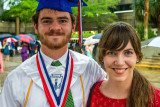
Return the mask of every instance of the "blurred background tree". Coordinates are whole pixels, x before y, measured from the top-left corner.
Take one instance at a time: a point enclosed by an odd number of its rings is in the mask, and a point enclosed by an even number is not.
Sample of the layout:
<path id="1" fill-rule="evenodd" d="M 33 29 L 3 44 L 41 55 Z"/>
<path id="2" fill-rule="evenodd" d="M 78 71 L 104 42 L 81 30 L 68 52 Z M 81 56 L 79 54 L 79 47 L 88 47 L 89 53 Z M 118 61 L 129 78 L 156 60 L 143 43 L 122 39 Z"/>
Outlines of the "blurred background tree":
<path id="1" fill-rule="evenodd" d="M 20 18 L 22 22 L 31 22 L 31 16 L 36 12 L 36 8 L 38 4 L 39 3 L 35 0 L 6 0 L 4 1 L 8 2 L 8 7 L 9 5 L 10 9 L 3 12 L 2 16 L 0 18 L 3 20 L 8 20 L 13 18 L 11 17 L 20 17 Z M 100 23 L 98 24 L 102 24 L 105 23 L 96 17 L 97 16 L 101 16 L 103 14 L 110 14 L 110 15 L 115 17 L 117 16 L 108 9 L 111 8 L 116 8 L 116 4 L 117 6 L 120 0 L 84 0 L 87 4 L 89 6 L 84 6 L 82 9 L 83 16 L 86 16 L 94 18 L 95 16 L 95 20 L 98 20 L 96 21 Z M 73 8 L 73 12 L 76 16 L 78 12 L 78 8 L 76 7 Z M 112 18 L 108 18 L 109 21 L 112 22 L 115 20 Z"/>
<path id="2" fill-rule="evenodd" d="M 91 23 L 96 22 L 96 24 L 98 27 L 98 32 L 100 33 L 103 27 L 112 22 L 114 22 L 118 20 L 117 15 L 112 11 L 115 10 L 120 1 L 121 0 L 84 0 L 87 4 L 89 6 L 83 6 L 82 9 L 82 21 L 85 22 L 89 22 Z M 20 22 L 29 23 L 31 23 L 31 18 L 33 14 L 35 14 L 38 3 L 36 0 L 5 0 L 5 2 L 8 2 L 8 7 L 10 8 L 9 10 L 5 10 L 1 16 L 0 17 L 1 20 L 6 21 L 11 21 L 15 22 L 17 17 L 20 19 Z M 72 9 L 75 16 L 77 17 L 78 11 L 78 7 L 73 7 Z M 88 31 L 87 32 L 83 31 L 84 38 L 92 35 L 92 33 Z M 78 37 L 78 34 L 74 32 L 73 37 Z M 78 22 L 78 17 L 77 19 L 77 24 Z"/>
<path id="3" fill-rule="evenodd" d="M 149 19 L 148 34 L 148 38 L 152 38 L 153 36 L 153 32 L 150 30 L 153 28 L 157 28 L 158 30 L 157 35 L 160 35 L 160 0 L 149 0 Z M 137 20 L 139 24 L 137 24 L 137 30 L 138 28 L 142 28 L 145 26 L 142 26 L 144 18 L 144 5 L 145 1 L 143 0 L 136 0 L 136 20 Z M 141 31 L 140 33 L 139 31 L 140 35 L 144 35 L 144 30 L 143 32 Z M 143 38 L 144 38 L 145 37 L 140 37 Z M 141 39 L 143 40 L 145 39 Z"/>
<path id="4" fill-rule="evenodd" d="M 25 23 L 30 22 L 31 22 L 31 17 L 35 12 L 37 5 L 38 5 L 36 0 L 6 0 L 4 1 L 8 2 L 8 6 L 10 9 L 3 12 L 1 16 L 0 17 L 1 20 L 6 21 L 15 21 L 15 18 L 18 17 L 20 18 L 21 22 L 27 22 Z"/>
<path id="5" fill-rule="evenodd" d="M 82 20 L 89 23 L 90 22 L 96 22 L 98 27 L 98 33 L 100 33 L 103 25 L 104 26 L 105 26 L 110 23 L 114 22 L 118 20 L 117 15 L 112 11 L 114 10 L 118 7 L 117 6 L 120 2 L 120 0 L 84 0 L 87 4 L 89 6 L 85 6 L 82 8 L 82 12 L 83 16 Z M 77 17 L 78 10 L 77 12 L 78 8 L 74 7 L 76 8 L 73 8 L 73 12 Z"/>

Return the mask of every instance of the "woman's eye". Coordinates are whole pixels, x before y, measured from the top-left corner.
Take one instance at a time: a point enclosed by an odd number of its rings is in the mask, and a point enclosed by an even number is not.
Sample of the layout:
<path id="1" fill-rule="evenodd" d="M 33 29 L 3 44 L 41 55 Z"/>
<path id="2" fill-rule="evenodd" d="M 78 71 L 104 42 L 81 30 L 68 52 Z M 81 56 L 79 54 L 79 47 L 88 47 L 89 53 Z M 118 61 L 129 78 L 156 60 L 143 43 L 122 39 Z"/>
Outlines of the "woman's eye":
<path id="1" fill-rule="evenodd" d="M 126 51 L 125 54 L 130 55 L 133 53 L 130 51 Z"/>
<path id="2" fill-rule="evenodd" d="M 107 55 L 116 55 L 116 53 L 111 51 L 112 52 L 107 52 Z"/>

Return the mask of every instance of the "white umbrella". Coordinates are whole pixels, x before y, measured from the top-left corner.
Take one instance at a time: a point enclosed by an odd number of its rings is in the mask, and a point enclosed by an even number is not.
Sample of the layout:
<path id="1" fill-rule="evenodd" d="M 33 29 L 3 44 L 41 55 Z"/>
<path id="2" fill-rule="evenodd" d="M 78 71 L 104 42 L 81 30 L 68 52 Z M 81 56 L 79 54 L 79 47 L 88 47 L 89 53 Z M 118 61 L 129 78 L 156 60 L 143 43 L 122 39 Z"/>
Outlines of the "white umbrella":
<path id="1" fill-rule="evenodd" d="M 93 39 L 93 36 L 95 35 L 91 36 L 85 40 L 84 45 L 89 45 L 99 43 L 99 39 Z"/>
<path id="2" fill-rule="evenodd" d="M 14 38 L 7 38 L 2 41 L 11 42 L 16 42 L 18 41 Z"/>
<path id="3" fill-rule="evenodd" d="M 160 47 L 160 36 L 153 38 L 146 46 L 156 47 Z"/>
<path id="4" fill-rule="evenodd" d="M 102 35 L 102 33 L 99 33 L 95 35 L 94 34 L 93 39 L 100 39 Z"/>

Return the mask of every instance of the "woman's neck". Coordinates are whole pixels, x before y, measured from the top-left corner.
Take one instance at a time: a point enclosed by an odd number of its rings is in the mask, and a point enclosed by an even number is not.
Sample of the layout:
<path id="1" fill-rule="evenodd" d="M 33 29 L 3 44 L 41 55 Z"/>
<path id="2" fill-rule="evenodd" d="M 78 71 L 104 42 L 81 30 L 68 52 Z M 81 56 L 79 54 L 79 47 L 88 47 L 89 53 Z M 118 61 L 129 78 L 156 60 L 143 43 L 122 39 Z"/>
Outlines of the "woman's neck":
<path id="1" fill-rule="evenodd" d="M 129 81 L 125 82 L 121 82 L 113 81 L 106 80 L 104 81 L 103 81 L 100 87 L 100 91 L 106 96 L 110 98 L 117 99 L 123 99 L 128 98 L 129 93 L 131 85 L 132 82 L 127 82 Z"/>

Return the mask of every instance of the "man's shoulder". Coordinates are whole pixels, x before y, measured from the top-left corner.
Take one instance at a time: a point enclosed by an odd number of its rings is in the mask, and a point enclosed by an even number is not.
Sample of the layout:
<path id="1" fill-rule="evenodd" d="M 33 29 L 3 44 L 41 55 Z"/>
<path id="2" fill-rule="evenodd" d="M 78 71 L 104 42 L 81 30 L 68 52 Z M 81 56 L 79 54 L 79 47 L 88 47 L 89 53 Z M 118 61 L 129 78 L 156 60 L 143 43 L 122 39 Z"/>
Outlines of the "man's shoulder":
<path id="1" fill-rule="evenodd" d="M 32 72 L 35 71 L 36 67 L 37 67 L 36 64 L 36 57 L 34 56 L 26 60 L 22 63 L 9 73 L 8 78 L 16 77 L 20 78 L 18 77 L 23 76 L 21 77 L 26 76 Z"/>
<path id="2" fill-rule="evenodd" d="M 90 72 L 94 71 L 98 71 L 96 72 L 100 71 L 103 71 L 99 64 L 94 60 L 94 59 L 82 54 L 72 51 L 71 50 L 71 54 L 73 58 L 74 64 L 74 70 L 76 70 L 80 72 L 81 71 L 87 71 L 88 73 L 88 69 Z"/>
<path id="3" fill-rule="evenodd" d="M 90 63 L 88 62 L 95 63 L 97 62 L 92 58 L 91 58 L 85 55 L 71 50 L 72 51 L 70 51 L 74 61 L 77 62 Z"/>

